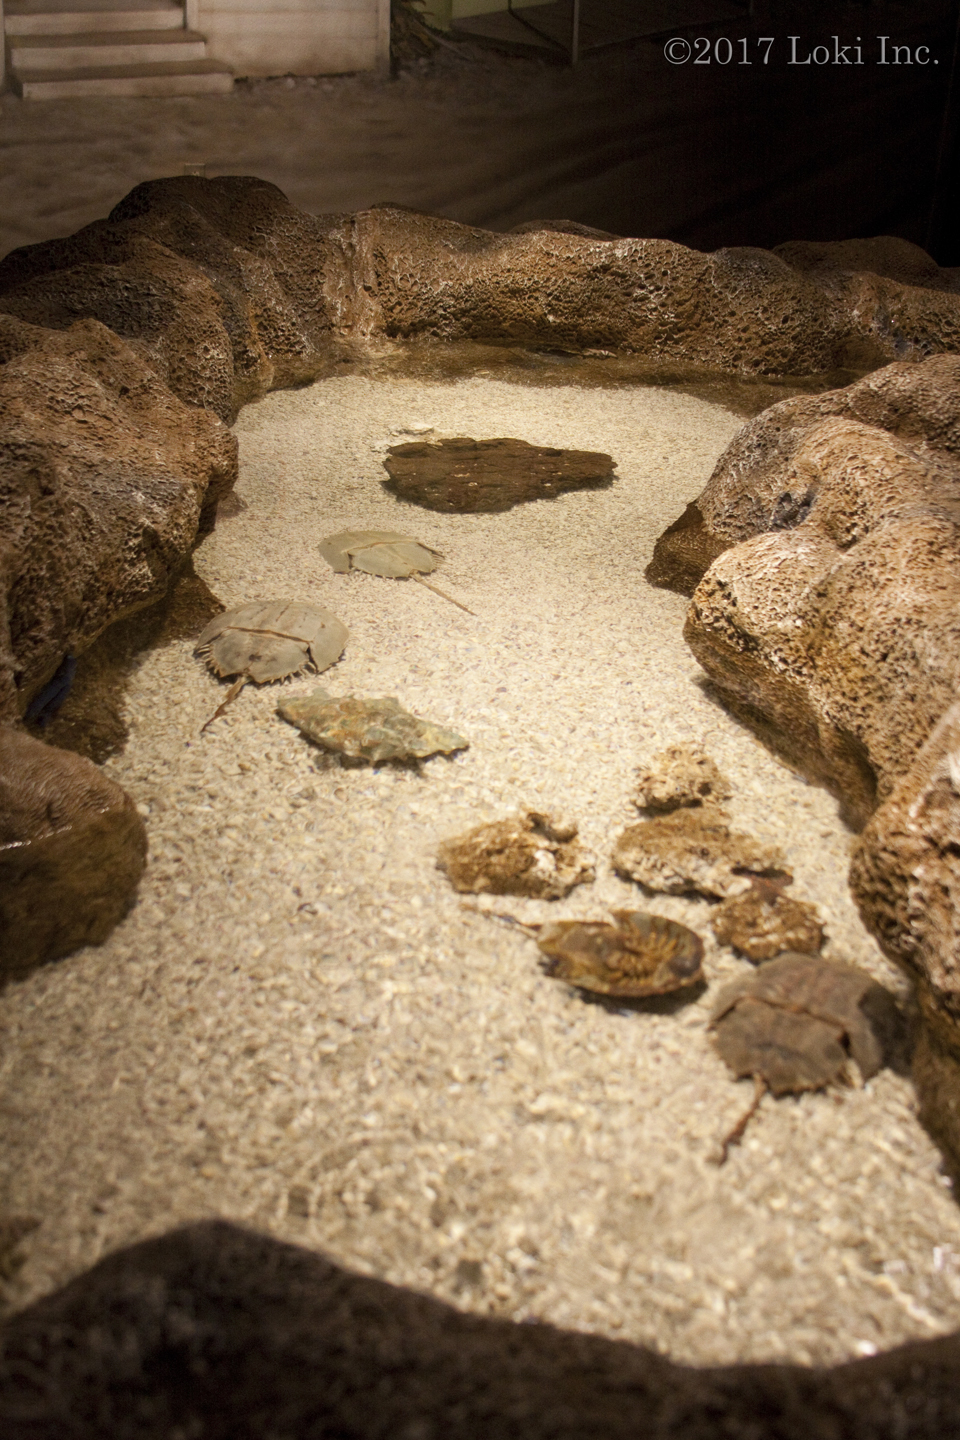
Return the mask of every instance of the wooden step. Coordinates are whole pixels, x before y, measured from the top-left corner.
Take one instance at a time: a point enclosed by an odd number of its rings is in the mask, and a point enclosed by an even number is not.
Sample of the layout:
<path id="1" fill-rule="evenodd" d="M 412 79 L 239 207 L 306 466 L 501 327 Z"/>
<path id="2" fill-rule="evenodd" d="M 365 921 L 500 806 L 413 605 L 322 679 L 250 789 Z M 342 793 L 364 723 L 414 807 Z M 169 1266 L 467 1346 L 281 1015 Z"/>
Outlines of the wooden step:
<path id="1" fill-rule="evenodd" d="M 227 93 L 232 89 L 233 77 L 229 67 L 209 58 L 182 62 L 92 67 L 57 70 L 23 70 L 13 74 L 14 88 L 26 99 L 63 99 L 90 96 L 151 97 Z"/>
<path id="2" fill-rule="evenodd" d="M 126 32 L 146 30 L 183 29 L 183 7 L 172 0 L 118 0 L 115 4 L 95 9 L 84 9 L 81 0 L 64 0 L 63 5 L 55 5 L 53 0 L 6 0 L 4 15 L 7 37 L 42 35 L 71 35 L 101 32 Z"/>
<path id="3" fill-rule="evenodd" d="M 204 35 L 181 29 L 169 30 L 114 31 L 49 35 L 11 36 L 8 42 L 9 64 L 15 76 L 18 72 L 57 71 L 124 66 L 137 66 L 161 62 L 172 63 L 206 59 L 206 41 Z"/>

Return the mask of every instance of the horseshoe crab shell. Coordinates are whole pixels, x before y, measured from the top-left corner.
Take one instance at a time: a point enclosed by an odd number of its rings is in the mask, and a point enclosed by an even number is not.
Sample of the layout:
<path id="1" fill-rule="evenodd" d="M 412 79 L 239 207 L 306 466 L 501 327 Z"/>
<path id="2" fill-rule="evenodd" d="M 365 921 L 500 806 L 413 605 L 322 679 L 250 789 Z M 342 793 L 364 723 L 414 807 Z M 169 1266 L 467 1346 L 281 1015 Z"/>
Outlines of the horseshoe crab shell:
<path id="1" fill-rule="evenodd" d="M 902 1023 L 894 998 L 868 974 L 856 967 L 790 951 L 763 965 L 756 973 L 730 983 L 719 995 L 711 1020 L 718 1052 L 737 1076 L 759 1075 L 775 1095 L 823 1088 L 841 1077 L 849 1052 L 867 1080 L 885 1064 L 886 1052 L 899 1046 Z"/>
<path id="2" fill-rule="evenodd" d="M 330 612 L 307 602 L 284 600 L 253 601 L 219 615 L 206 626 L 197 641 L 195 651 L 219 677 L 239 675 L 261 685 L 310 670 L 321 672 L 333 665 L 343 651 L 349 632 L 339 619 Z"/>
<path id="3" fill-rule="evenodd" d="M 704 978 L 702 968 L 703 945 L 699 937 L 686 926 L 663 917 L 638 911 L 614 910 L 617 923 L 568 920 L 543 925 L 536 943 L 547 958 L 543 968 L 549 976 L 597 993 L 636 998 L 663 994 L 700 983 Z"/>
<path id="4" fill-rule="evenodd" d="M 416 574 L 429 573 L 436 569 L 443 557 L 441 553 L 425 546 L 411 537 L 394 532 L 348 530 L 326 538 L 319 545 L 320 553 L 336 573 L 345 573 L 354 568 L 373 575 L 392 578 L 406 578 Z"/>

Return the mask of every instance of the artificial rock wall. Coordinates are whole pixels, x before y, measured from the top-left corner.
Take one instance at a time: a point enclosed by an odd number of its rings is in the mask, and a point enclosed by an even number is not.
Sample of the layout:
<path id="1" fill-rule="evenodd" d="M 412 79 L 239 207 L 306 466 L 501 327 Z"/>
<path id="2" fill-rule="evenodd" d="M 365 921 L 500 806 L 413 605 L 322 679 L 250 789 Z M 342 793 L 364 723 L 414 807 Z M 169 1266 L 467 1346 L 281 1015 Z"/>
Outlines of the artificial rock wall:
<path id="1" fill-rule="evenodd" d="M 960 721 L 957 708 L 960 625 L 960 296 L 957 277 L 905 242 L 889 239 L 697 253 L 670 242 L 606 237 L 557 221 L 504 236 L 390 206 L 351 215 L 305 216 L 264 181 L 231 177 L 158 181 L 139 186 L 106 218 L 67 238 L 13 252 L 0 267 L 0 720 L 13 726 L 68 654 L 78 654 L 115 620 L 162 597 L 233 481 L 237 456 L 228 425 L 244 402 L 402 344 L 464 340 L 631 352 L 652 363 L 743 375 L 812 376 L 845 367 L 874 372 L 847 388 L 781 403 L 746 425 L 727 450 L 703 494 L 659 541 L 648 578 L 693 594 L 686 639 L 728 703 L 835 791 L 863 832 L 851 876 L 864 917 L 888 952 L 914 973 L 926 1022 L 917 1067 L 928 1121 L 960 1164 Z"/>

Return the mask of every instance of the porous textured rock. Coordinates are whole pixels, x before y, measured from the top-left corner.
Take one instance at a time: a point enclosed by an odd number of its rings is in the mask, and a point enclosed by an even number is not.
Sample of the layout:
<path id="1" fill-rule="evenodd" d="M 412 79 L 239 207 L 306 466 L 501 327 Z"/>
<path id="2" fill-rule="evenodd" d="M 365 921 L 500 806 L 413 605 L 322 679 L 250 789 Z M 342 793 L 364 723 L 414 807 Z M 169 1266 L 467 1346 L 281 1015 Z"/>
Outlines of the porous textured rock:
<path id="1" fill-rule="evenodd" d="M 237 442 L 211 412 L 183 405 L 138 353 L 98 321 L 84 320 L 63 331 L 43 330 L 0 315 L 0 402 L 0 720 L 15 720 L 55 672 L 66 654 L 79 655 L 110 623 L 161 598 L 205 527 L 212 525 L 218 499 L 235 483 Z"/>
<path id="2" fill-rule="evenodd" d="M 695 892 L 717 899 L 746 892 L 755 876 L 774 875 L 792 880 L 779 851 L 730 828 L 723 813 L 712 806 L 679 810 L 628 827 L 617 840 L 612 859 L 615 871 L 655 891 L 677 894 Z"/>
<path id="3" fill-rule="evenodd" d="M 773 252 L 794 269 L 802 272 L 826 275 L 831 272 L 866 272 L 893 280 L 905 285 L 954 292 L 960 288 L 960 273 L 954 268 L 941 268 L 924 249 L 900 237 L 879 236 L 828 242 L 789 241 L 774 247 Z"/>
<path id="4" fill-rule="evenodd" d="M 712 562 L 726 550 L 760 534 L 793 530 L 805 520 L 815 500 L 821 500 L 822 477 L 809 472 L 801 451 L 812 432 L 828 420 L 848 421 L 880 433 L 870 437 L 879 448 L 888 443 L 894 451 L 911 452 L 914 472 L 928 462 L 940 472 L 951 472 L 960 458 L 960 356 L 939 355 L 920 363 L 892 363 L 845 387 L 813 396 L 797 396 L 774 405 L 744 425 L 721 456 L 704 490 L 659 537 L 645 575 L 649 582 L 691 596 Z"/>
<path id="5" fill-rule="evenodd" d="M 864 920 L 887 952 L 915 976 L 925 1026 L 917 1046 L 916 1075 L 925 1120 L 960 1166 L 960 740 L 957 703 L 960 669 L 960 356 L 939 356 L 918 364 L 894 364 L 841 391 L 777 405 L 744 427 L 725 453 L 697 503 L 699 523 L 663 534 L 647 576 L 686 590 L 697 579 L 691 557 L 715 555 L 693 594 L 684 634 L 723 700 L 813 778 L 825 782 L 839 795 L 851 823 L 866 828 L 853 861 L 851 880 Z"/>
<path id="6" fill-rule="evenodd" d="M 696 745 L 674 744 L 655 755 L 649 765 L 638 770 L 635 804 L 640 808 L 660 812 L 668 812 L 683 806 L 697 806 L 721 801 L 730 797 L 729 785 L 711 758 Z"/>
<path id="7" fill-rule="evenodd" d="M 771 252 L 747 247 L 727 248 L 708 256 L 668 241 L 597 238 L 549 230 L 501 235 L 393 207 L 382 207 L 353 217 L 357 262 L 370 296 L 366 323 L 390 337 L 492 340 L 629 350 L 654 359 L 749 373 L 810 374 L 842 366 L 866 367 L 960 347 L 960 307 L 957 297 L 867 274 L 824 280 L 799 271 Z"/>
<path id="8" fill-rule="evenodd" d="M 412 442 L 392 447 L 384 464 L 390 478 L 384 485 L 400 499 L 445 513 L 492 513 L 505 511 L 522 502 L 554 497 L 575 489 L 596 488 L 613 484 L 613 457 L 602 453 L 550 448 L 508 438 L 477 441 L 464 436 L 445 440 Z"/>
<path id="9" fill-rule="evenodd" d="M 563 898 L 577 885 L 594 880 L 593 858 L 577 843 L 578 826 L 537 811 L 527 811 L 516 816 L 482 825 L 444 842 L 438 850 L 437 864 L 447 875 L 455 889 L 461 892 L 515 895 L 544 899 Z"/>
<path id="10" fill-rule="evenodd" d="M 711 926 L 720 943 L 730 945 L 738 952 L 754 963 L 766 961 L 786 952 L 817 953 L 823 945 L 824 933 L 813 906 L 785 895 L 780 886 L 756 879 L 748 891 L 722 902 L 711 920 Z"/>
<path id="11" fill-rule="evenodd" d="M 136 444 L 158 455 L 169 498 L 142 520 L 141 543 L 124 534 L 139 580 L 121 583 L 108 603 L 97 581 L 83 591 L 81 613 L 72 613 L 69 575 L 89 574 L 90 556 L 78 567 L 58 536 L 67 598 L 57 619 L 56 560 L 45 554 L 26 606 L 13 594 L 11 616 L 0 620 L 0 718 L 14 713 L 11 685 L 28 700 L 67 654 L 120 615 L 160 593 L 143 571 L 166 576 L 193 540 L 174 476 L 187 476 L 208 519 L 230 478 L 229 438 L 215 432 L 214 415 L 230 421 L 242 404 L 280 386 L 300 383 L 398 339 L 507 341 L 579 349 L 602 346 L 639 353 L 648 359 L 742 373 L 816 374 L 839 365 L 868 365 L 960 347 L 960 297 L 874 274 L 806 265 L 762 250 L 728 249 L 707 256 L 666 241 L 611 239 L 553 228 L 501 235 L 388 205 L 351 215 L 304 216 L 273 186 L 251 177 L 183 178 L 144 182 L 106 217 L 71 237 L 15 250 L 0 263 L 0 355 L 16 418 L 14 450 L 0 458 L 0 468 L 14 467 L 13 495 L 0 519 L 3 552 L 19 548 L 24 481 L 17 467 L 48 475 L 52 459 L 30 425 L 51 433 L 71 472 L 84 469 L 76 455 L 125 456 L 130 493 L 143 491 Z M 713 514 L 705 511 L 684 532 L 702 561 L 736 537 L 712 528 Z M 112 387 L 104 354 L 113 345 L 118 373 L 109 402 L 91 390 Z M 904 274 L 923 279 L 928 271 L 914 255 Z M 170 393 L 195 409 L 179 412 Z"/>
<path id="12" fill-rule="evenodd" d="M 334 327 L 350 304 L 343 266 L 350 218 L 318 219 L 297 210 L 275 186 L 251 177 L 180 178 L 141 183 L 107 216 L 69 237 L 15 250 L 0 263 L 0 309 L 35 324 L 61 329 L 82 317 L 94 317 L 139 348 L 178 397 L 232 421 L 242 404 L 274 389 L 312 379 L 331 359 Z"/>
<path id="13" fill-rule="evenodd" d="M 795 763 L 839 793 L 853 822 L 861 825 L 906 770 L 956 693 L 960 608 L 960 357 L 941 357 L 917 366 L 892 366 L 844 391 L 811 403 L 838 404 L 846 413 L 811 416 L 810 403 L 774 407 L 735 438 L 698 503 L 703 516 L 716 516 L 729 546 L 713 562 L 695 592 L 684 631 L 690 647 L 728 704 L 767 734 Z"/>
<path id="14" fill-rule="evenodd" d="M 806 266 L 763 249 L 733 248 L 706 255 L 667 241 L 604 237 L 564 222 L 536 222 L 538 228 L 502 235 L 388 204 L 352 215 L 308 216 L 298 211 L 275 186 L 251 177 L 182 177 L 139 184 L 108 216 L 70 237 L 13 251 L 0 265 L 0 309 L 34 324 L 64 328 L 80 317 L 94 316 L 140 347 L 179 397 L 231 419 L 242 404 L 274 388 L 303 382 L 387 339 L 511 341 L 579 350 L 600 347 L 631 351 L 654 360 L 743 373 L 810 375 L 845 366 L 866 367 L 960 348 L 960 298 L 928 284 L 913 284 L 871 273 Z"/>
<path id="15" fill-rule="evenodd" d="M 100 943 L 129 909 L 145 865 L 147 845 L 145 828 L 130 797 L 87 759 L 47 745 L 9 727 L 0 727 L 0 974 L 20 972 L 66 954 L 84 944 Z"/>
<path id="16" fill-rule="evenodd" d="M 960 1168 L 960 700 L 944 713 L 909 772 L 902 777 L 865 827 L 853 856 L 850 874 L 851 887 L 865 921 L 890 957 L 898 961 L 915 980 L 922 1021 L 914 1058 L 914 1074 L 921 1104 L 921 1118 L 950 1156 L 955 1167 Z"/>

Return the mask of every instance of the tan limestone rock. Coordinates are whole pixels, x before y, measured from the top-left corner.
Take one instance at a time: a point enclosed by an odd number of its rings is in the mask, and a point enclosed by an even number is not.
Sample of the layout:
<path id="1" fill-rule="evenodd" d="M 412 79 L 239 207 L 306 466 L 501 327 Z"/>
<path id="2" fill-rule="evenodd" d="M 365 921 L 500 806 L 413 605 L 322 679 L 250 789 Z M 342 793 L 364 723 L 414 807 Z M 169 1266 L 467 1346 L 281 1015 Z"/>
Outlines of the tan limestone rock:
<path id="1" fill-rule="evenodd" d="M 628 827 L 617 840 L 612 857 L 615 871 L 653 890 L 676 894 L 695 892 L 717 899 L 746 892 L 755 876 L 771 875 L 791 879 L 779 851 L 730 828 L 723 813 L 711 806 L 694 809 L 681 809 Z"/>
<path id="2" fill-rule="evenodd" d="M 728 548 L 766 532 L 782 532 L 798 527 L 822 497 L 815 457 L 800 453 L 811 434 L 830 419 L 852 422 L 852 451 L 865 439 L 867 429 L 876 432 L 872 438 L 873 460 L 864 459 L 864 469 L 874 471 L 894 454 L 905 460 L 916 476 L 918 468 L 951 475 L 960 459 L 960 356 L 943 354 L 919 363 L 893 363 L 849 386 L 814 396 L 798 396 L 774 405 L 744 425 L 721 456 L 704 490 L 658 539 L 645 575 L 650 583 L 691 595 L 713 561 Z"/>
<path id="3" fill-rule="evenodd" d="M 761 963 L 786 952 L 817 954 L 823 945 L 824 933 L 814 906 L 785 895 L 780 886 L 756 879 L 748 890 L 723 902 L 712 917 L 711 926 L 719 942 L 729 945 L 753 963 Z"/>
<path id="4" fill-rule="evenodd" d="M 512 817 L 480 826 L 444 842 L 438 850 L 437 864 L 447 875 L 456 890 L 461 892 L 524 896 L 543 899 L 563 898 L 577 885 L 594 880 L 593 858 L 577 843 L 577 826 L 536 811 L 527 811 Z"/>
<path id="5" fill-rule="evenodd" d="M 650 764 L 639 768 L 637 778 L 638 787 L 634 799 L 638 808 L 666 812 L 685 806 L 698 806 L 721 801 L 730 797 L 729 785 L 711 758 L 697 746 L 678 743 L 667 747 L 652 758 Z"/>
<path id="6" fill-rule="evenodd" d="M 0 717 L 14 720 L 57 669 L 65 654 L 80 654 L 110 623 L 159 599 L 189 555 L 200 532 L 212 525 L 218 499 L 234 484 L 237 442 L 212 413 L 183 405 L 135 350 L 98 322 L 85 320 L 64 331 L 41 330 L 0 314 L 0 342 L 10 356 L 0 372 Z"/>

